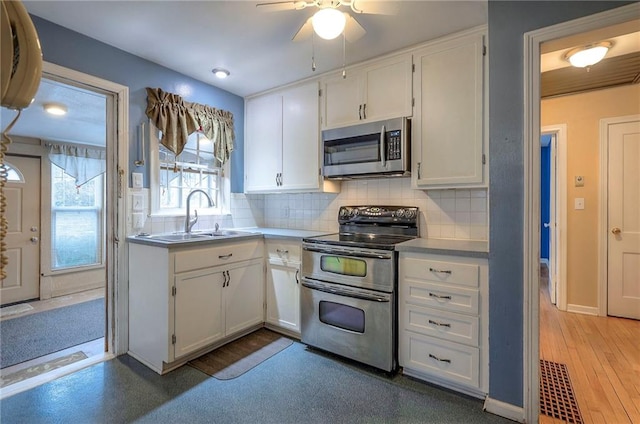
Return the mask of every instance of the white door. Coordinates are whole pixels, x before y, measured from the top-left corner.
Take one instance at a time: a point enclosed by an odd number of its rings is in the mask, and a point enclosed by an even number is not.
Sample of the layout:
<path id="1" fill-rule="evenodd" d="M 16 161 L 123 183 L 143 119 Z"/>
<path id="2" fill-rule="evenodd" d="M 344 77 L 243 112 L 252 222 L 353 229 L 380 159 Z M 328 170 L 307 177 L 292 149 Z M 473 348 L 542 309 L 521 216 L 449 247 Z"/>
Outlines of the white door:
<path id="1" fill-rule="evenodd" d="M 8 229 L 5 239 L 8 263 L 6 267 L 6 277 L 2 280 L 0 288 L 0 304 L 5 304 L 38 298 L 39 294 L 40 256 L 39 250 L 40 229 L 40 158 L 7 155 L 4 160 L 14 168 L 15 173 L 11 173 L 14 177 L 7 182 L 4 190 L 7 206 L 5 215 L 7 219 Z"/>
<path id="2" fill-rule="evenodd" d="M 640 151 L 640 121 L 635 121 L 609 125 L 608 130 L 608 276 L 608 315 L 637 319 L 640 319 Z"/>

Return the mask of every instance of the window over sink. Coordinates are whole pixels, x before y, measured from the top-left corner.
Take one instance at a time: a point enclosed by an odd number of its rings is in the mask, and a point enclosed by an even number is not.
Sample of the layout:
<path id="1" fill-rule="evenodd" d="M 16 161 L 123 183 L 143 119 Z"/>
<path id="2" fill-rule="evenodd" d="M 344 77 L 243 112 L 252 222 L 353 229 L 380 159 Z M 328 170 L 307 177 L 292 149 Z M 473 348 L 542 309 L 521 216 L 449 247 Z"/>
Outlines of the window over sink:
<path id="1" fill-rule="evenodd" d="M 222 166 L 214 155 L 214 144 L 200 132 L 196 132 L 190 135 L 187 143 L 181 153 L 177 155 L 159 143 L 160 132 L 150 123 L 150 171 L 151 176 L 150 187 L 151 215 L 175 216 L 184 215 L 186 208 L 186 198 L 192 190 L 199 189 L 203 190 L 210 196 L 214 203 L 214 207 L 209 207 L 205 196 L 194 196 L 191 200 L 191 209 L 197 209 L 200 215 L 222 214 L 227 209 L 226 200 L 229 192 L 228 169 L 228 164 Z"/>

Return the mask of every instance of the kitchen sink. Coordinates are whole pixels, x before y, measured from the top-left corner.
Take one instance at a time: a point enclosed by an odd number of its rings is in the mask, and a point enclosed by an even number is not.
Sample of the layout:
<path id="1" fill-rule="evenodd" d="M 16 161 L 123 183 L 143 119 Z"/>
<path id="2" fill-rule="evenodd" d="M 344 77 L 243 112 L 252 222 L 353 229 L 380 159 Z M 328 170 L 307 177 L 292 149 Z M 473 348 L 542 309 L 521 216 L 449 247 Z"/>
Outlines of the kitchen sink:
<path id="1" fill-rule="evenodd" d="M 181 244 L 186 243 L 203 242 L 236 238 L 251 236 L 255 236 L 256 233 L 232 230 L 220 230 L 216 231 L 212 230 L 202 230 L 189 233 L 180 232 L 176 233 L 150 234 L 142 234 L 134 237 L 139 240 L 146 240 L 158 243 L 164 245 Z"/>

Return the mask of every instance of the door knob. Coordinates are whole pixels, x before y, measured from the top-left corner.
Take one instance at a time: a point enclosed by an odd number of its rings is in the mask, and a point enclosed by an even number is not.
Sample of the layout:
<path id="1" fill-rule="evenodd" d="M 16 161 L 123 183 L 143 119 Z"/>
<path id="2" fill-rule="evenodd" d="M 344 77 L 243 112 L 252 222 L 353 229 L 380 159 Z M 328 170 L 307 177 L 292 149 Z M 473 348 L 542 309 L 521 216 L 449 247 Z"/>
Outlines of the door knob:
<path id="1" fill-rule="evenodd" d="M 615 227 L 610 231 L 614 234 L 617 235 L 621 233 L 621 229 L 617 227 Z"/>
<path id="2" fill-rule="evenodd" d="M 38 241 L 39 240 L 38 237 L 31 237 L 30 240 L 33 244 L 36 244 Z"/>

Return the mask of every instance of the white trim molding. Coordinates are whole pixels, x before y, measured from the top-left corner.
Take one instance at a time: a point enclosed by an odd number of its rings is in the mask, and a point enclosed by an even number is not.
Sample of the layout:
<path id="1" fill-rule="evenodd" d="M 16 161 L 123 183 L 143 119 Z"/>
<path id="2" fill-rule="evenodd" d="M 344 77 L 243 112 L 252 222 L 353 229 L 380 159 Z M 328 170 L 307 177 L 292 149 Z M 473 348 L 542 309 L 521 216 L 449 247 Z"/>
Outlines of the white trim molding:
<path id="1" fill-rule="evenodd" d="M 540 46 L 544 42 L 610 26 L 640 18 L 640 3 L 634 3 L 625 6 L 532 31 L 524 34 L 523 66 L 524 76 L 524 101 L 523 136 L 524 140 L 523 161 L 524 165 L 523 174 L 524 183 L 523 250 L 523 396 L 524 416 L 526 422 L 537 422 L 539 417 L 539 277 L 538 273 L 539 251 L 539 230 L 540 214 L 539 207 L 540 161 L 539 141 L 540 136 Z"/>
<path id="2" fill-rule="evenodd" d="M 128 273 L 125 248 L 126 226 L 126 182 L 124 178 L 128 175 L 129 151 L 129 87 L 51 63 L 43 62 L 43 76 L 67 83 L 74 83 L 91 87 L 107 95 L 107 199 L 106 203 L 107 229 L 106 237 L 107 243 L 107 288 L 106 292 L 108 353 L 115 356 L 124 353 L 128 350 Z M 105 354 L 105 358 L 111 357 Z"/>
<path id="3" fill-rule="evenodd" d="M 523 408 L 487 397 L 485 400 L 483 408 L 484 411 L 521 423 L 525 422 L 524 410 Z"/>
<path id="4" fill-rule="evenodd" d="M 608 152 L 609 138 L 608 136 L 609 126 L 617 124 L 636 121 L 640 120 L 640 115 L 625 116 L 601 119 L 599 127 L 599 205 L 598 234 L 598 300 L 597 315 L 602 316 L 607 316 L 608 310 Z"/>
<path id="5" fill-rule="evenodd" d="M 557 168 L 556 179 L 558 183 L 556 189 L 557 202 L 555 206 L 557 211 L 555 216 L 556 222 L 556 239 L 557 263 L 555 263 L 557 280 L 557 294 L 556 305 L 559 310 L 567 311 L 567 271 L 566 267 L 567 259 L 567 186 L 565 182 L 567 181 L 567 126 L 565 123 L 552 125 L 541 127 L 541 134 L 554 134 L 556 137 L 556 164 Z"/>
<path id="6" fill-rule="evenodd" d="M 580 313 L 578 314 L 597 316 L 599 315 L 597 306 L 595 307 L 573 304 L 568 304 L 567 307 L 567 312 L 574 313 Z"/>

